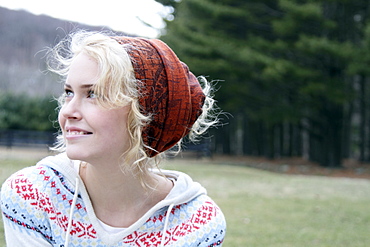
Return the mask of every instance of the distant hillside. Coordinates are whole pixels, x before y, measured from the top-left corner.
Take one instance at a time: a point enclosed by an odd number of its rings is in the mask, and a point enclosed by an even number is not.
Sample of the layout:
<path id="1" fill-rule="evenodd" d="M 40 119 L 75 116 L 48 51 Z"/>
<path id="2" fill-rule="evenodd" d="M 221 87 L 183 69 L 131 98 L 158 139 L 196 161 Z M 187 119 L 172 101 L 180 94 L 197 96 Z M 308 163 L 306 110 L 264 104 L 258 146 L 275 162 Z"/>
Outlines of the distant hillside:
<path id="1" fill-rule="evenodd" d="M 107 28 L 89 26 L 53 18 L 43 15 L 36 15 L 23 11 L 15 11 L 0 7 L 0 92 L 7 91 L 18 93 L 25 93 L 35 95 L 44 95 L 49 94 L 58 95 L 61 91 L 61 85 L 56 84 L 57 79 L 50 74 L 43 73 L 45 70 L 45 47 L 51 47 L 63 38 L 74 29 L 97 30 L 110 30 Z"/>

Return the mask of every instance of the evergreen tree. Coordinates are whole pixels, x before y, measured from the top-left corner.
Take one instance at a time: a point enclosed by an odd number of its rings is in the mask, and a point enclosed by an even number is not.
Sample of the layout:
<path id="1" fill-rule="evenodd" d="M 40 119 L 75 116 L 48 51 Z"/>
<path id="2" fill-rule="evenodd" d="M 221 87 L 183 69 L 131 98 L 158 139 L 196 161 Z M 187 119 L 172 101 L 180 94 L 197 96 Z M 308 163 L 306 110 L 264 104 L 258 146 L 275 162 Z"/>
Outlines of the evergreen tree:
<path id="1" fill-rule="evenodd" d="M 367 55 L 369 50 L 367 25 L 368 15 L 368 1 L 325 0 L 298 0 L 260 1 L 228 0 L 217 1 L 205 0 L 184 0 L 180 2 L 168 0 L 163 4 L 172 4 L 176 8 L 174 21 L 168 23 L 167 33 L 163 38 L 189 66 L 198 75 L 209 75 L 211 79 L 221 79 L 217 97 L 222 108 L 236 116 L 235 126 L 230 126 L 229 131 L 239 133 L 242 128 L 244 142 L 236 145 L 244 144 L 243 153 L 272 157 L 286 155 L 305 155 L 325 166 L 340 166 L 342 158 L 349 155 L 351 136 L 353 127 L 351 121 L 356 110 L 356 100 L 360 99 L 362 142 L 364 156 L 367 139 L 366 114 L 369 110 L 366 104 L 366 79 L 369 73 L 366 63 L 370 60 Z M 229 147 L 234 142 L 228 142 Z M 354 90 L 360 86 L 361 90 Z"/>

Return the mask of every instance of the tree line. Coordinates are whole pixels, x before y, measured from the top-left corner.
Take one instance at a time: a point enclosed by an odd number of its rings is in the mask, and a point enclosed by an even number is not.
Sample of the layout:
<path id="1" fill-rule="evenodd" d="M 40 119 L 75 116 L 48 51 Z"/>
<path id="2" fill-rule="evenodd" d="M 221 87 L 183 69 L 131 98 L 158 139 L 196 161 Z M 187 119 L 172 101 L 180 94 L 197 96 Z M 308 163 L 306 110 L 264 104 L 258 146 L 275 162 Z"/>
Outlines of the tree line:
<path id="1" fill-rule="evenodd" d="M 49 131 L 56 131 L 58 127 L 57 120 L 57 111 L 58 105 L 57 100 L 49 96 L 39 97 L 31 96 L 27 94 L 0 93 L 0 130 L 26 130 Z"/>
<path id="2" fill-rule="evenodd" d="M 215 149 L 230 154 L 265 156 L 271 158 L 281 157 L 302 156 L 327 167 L 340 167 L 344 158 L 356 158 L 361 161 L 370 161 L 370 107 L 369 103 L 370 47 L 370 38 L 369 7 L 368 1 L 356 0 L 263 0 L 259 1 L 229 0 L 214 1 L 210 0 L 157 0 L 163 4 L 173 6 L 174 21 L 167 21 L 167 27 L 164 34 L 161 38 L 168 43 L 195 74 L 209 76 L 209 80 L 218 80 L 216 96 L 219 106 L 234 117 L 225 120 L 226 126 L 214 130 Z"/>

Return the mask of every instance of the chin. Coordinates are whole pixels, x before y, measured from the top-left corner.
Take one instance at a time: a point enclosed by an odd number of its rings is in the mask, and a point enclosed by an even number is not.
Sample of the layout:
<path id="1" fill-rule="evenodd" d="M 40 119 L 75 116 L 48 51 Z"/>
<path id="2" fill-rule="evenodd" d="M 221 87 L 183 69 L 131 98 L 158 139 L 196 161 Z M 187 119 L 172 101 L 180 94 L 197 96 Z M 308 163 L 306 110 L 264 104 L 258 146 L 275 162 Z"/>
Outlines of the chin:
<path id="1" fill-rule="evenodd" d="M 87 154 L 83 152 L 78 150 L 79 149 L 74 149 L 72 150 L 67 147 L 66 152 L 67 157 L 72 160 L 76 160 L 85 161 L 88 157 L 88 155 Z"/>

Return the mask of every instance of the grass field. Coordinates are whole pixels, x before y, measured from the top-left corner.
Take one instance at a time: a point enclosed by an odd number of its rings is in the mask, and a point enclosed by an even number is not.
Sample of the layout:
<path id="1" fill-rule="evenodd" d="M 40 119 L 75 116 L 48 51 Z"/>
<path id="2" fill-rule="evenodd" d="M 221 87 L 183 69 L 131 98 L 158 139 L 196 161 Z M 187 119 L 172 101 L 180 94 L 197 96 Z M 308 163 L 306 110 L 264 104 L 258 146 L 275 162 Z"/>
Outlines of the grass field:
<path id="1" fill-rule="evenodd" d="M 334 178 L 276 174 L 249 168 L 224 164 L 214 164 L 210 161 L 169 160 L 164 164 L 165 168 L 183 171 L 189 174 L 197 181 L 201 182 L 208 190 L 209 195 L 217 202 L 224 212 L 228 225 L 226 241 L 223 246 L 228 247 L 242 247 L 246 246 L 261 247 L 303 247 L 309 246 L 322 247 L 363 247 L 370 246 L 370 181 L 361 179 Z M 2 183 L 10 174 L 26 165 L 33 164 L 36 160 L 30 159 L 17 160 L 13 158 L 0 159 L 0 182 Z M 0 246 L 5 246 L 2 224 L 0 224 Z"/>

